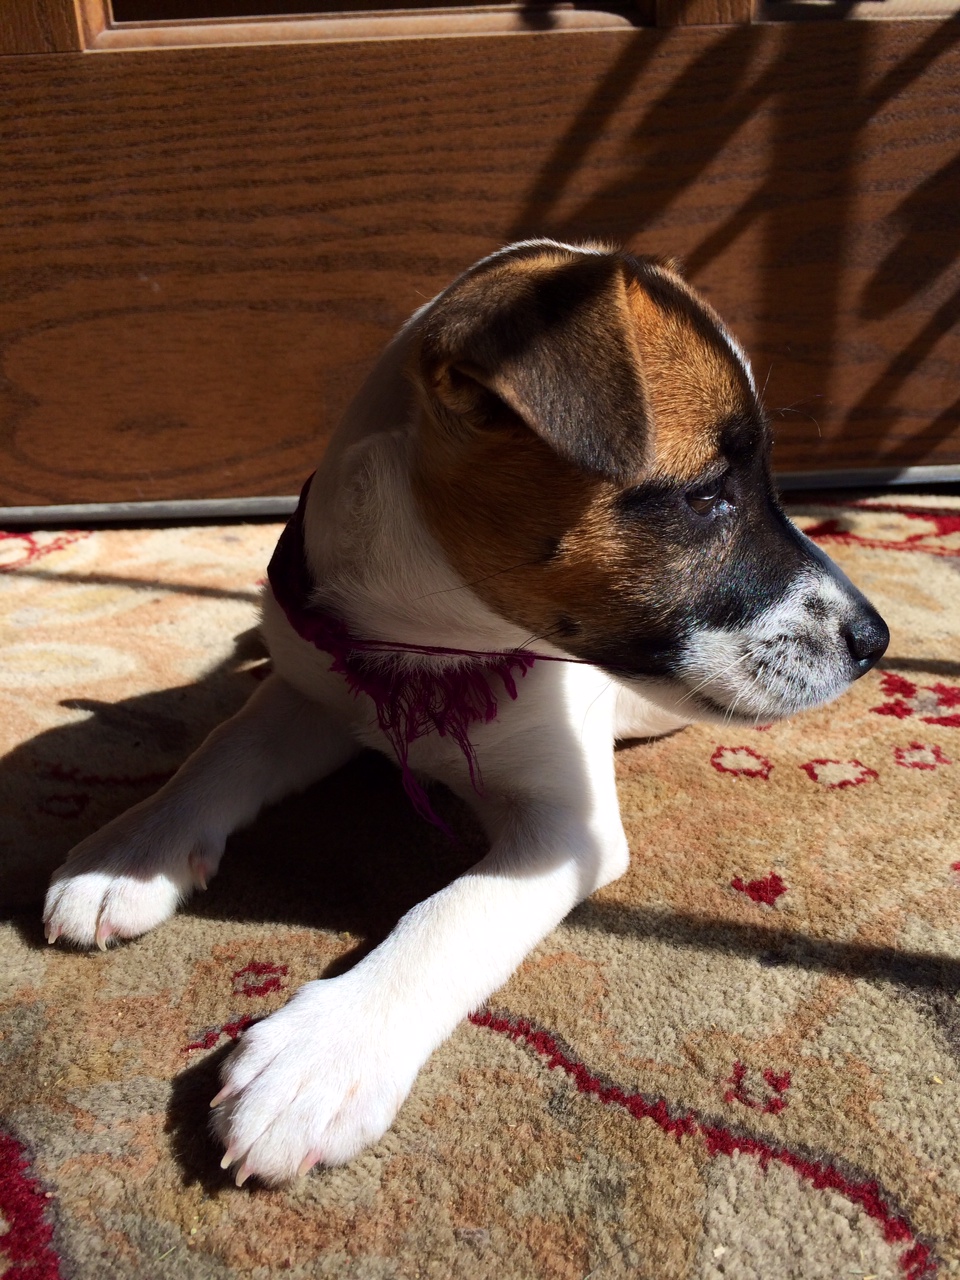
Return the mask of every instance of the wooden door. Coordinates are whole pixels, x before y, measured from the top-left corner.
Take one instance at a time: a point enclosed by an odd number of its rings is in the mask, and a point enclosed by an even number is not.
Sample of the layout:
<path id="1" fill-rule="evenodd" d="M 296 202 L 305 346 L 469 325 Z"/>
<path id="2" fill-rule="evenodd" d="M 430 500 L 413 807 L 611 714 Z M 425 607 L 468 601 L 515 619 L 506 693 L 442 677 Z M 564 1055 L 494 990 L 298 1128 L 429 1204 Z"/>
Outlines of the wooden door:
<path id="1" fill-rule="evenodd" d="M 262 498 L 294 494 L 375 354 L 409 313 L 477 257 L 518 236 L 602 237 L 640 251 L 675 254 L 749 350 L 773 416 L 778 471 L 828 481 L 858 476 L 960 475 L 960 270 L 960 19 L 950 13 L 900 20 L 805 20 L 838 7 L 827 0 L 773 2 L 754 14 L 741 0 L 651 0 L 647 8 L 512 4 L 249 17 L 252 0 L 127 0 L 119 22 L 95 0 L 7 0 L 0 65 L 0 507 Z M 239 18 L 143 19 L 162 3 L 241 6 Z M 845 7 L 847 14 L 885 9 L 886 0 Z"/>

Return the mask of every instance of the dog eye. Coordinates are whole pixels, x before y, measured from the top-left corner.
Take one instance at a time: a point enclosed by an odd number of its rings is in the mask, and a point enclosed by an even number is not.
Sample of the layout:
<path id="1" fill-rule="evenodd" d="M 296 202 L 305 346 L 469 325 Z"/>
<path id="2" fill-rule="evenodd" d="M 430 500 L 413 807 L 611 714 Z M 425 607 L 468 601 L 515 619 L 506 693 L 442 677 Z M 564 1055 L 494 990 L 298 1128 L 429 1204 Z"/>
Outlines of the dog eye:
<path id="1" fill-rule="evenodd" d="M 685 496 L 689 507 L 696 513 L 700 515 L 707 515 L 711 513 L 722 496 L 723 488 L 723 482 L 722 478 L 704 485 L 697 489 L 689 492 Z"/>

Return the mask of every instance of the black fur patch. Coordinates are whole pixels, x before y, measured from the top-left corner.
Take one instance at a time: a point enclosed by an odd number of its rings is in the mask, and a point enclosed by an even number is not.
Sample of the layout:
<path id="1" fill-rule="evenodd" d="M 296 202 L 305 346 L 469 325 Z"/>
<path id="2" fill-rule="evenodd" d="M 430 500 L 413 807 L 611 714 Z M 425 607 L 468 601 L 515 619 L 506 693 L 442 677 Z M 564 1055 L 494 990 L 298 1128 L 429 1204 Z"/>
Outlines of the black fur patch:
<path id="1" fill-rule="evenodd" d="M 621 627 L 599 640 L 570 645 L 579 655 L 618 676 L 669 677 L 675 675 L 689 638 L 701 628 L 739 629 L 779 601 L 806 565 L 835 572 L 831 563 L 797 531 L 784 514 L 772 490 L 765 465 L 765 448 L 755 449 L 747 458 L 733 447 L 717 510 L 707 517 L 696 514 L 686 501 L 686 493 L 697 489 L 702 481 L 683 487 L 667 483 L 638 486 L 624 491 L 617 502 L 627 556 L 632 542 L 644 543 L 655 537 L 661 553 L 658 576 L 627 610 Z M 740 423 L 736 434 L 748 434 Z"/>

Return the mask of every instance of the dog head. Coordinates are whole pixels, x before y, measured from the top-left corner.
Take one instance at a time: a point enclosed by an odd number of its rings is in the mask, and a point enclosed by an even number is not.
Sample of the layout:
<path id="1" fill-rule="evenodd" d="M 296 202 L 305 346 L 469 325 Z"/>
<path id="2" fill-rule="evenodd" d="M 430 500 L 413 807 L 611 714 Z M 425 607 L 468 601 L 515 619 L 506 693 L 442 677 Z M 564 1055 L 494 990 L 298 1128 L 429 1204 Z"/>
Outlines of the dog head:
<path id="1" fill-rule="evenodd" d="M 538 240 L 509 247 L 465 272 L 425 313 L 410 373 L 421 403 L 413 490 L 430 529 L 465 582 L 501 616 L 638 688 L 666 709 L 693 718 L 763 722 L 827 701 L 875 664 L 887 646 L 888 632 L 881 618 L 831 561 L 785 518 L 770 482 L 768 429 L 746 356 L 710 307 L 687 285 L 670 263 Z"/>

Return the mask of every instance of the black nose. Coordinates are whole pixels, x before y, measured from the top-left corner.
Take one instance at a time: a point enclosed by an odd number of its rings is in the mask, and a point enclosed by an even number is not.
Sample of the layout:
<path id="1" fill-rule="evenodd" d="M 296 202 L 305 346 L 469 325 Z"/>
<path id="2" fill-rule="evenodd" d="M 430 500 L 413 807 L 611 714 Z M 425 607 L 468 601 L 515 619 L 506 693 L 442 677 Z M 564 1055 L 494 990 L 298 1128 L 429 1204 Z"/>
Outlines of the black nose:
<path id="1" fill-rule="evenodd" d="M 872 668 L 884 654 L 889 642 L 889 631 L 886 624 L 877 612 L 868 606 L 860 612 L 844 629 L 844 637 L 857 669 L 854 678 L 858 678 Z"/>

